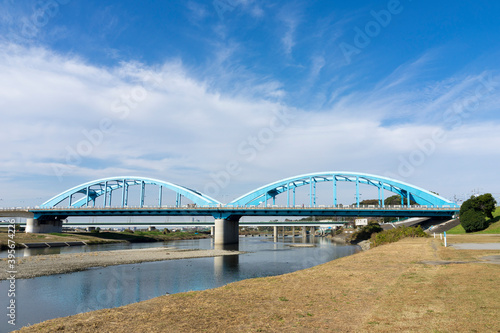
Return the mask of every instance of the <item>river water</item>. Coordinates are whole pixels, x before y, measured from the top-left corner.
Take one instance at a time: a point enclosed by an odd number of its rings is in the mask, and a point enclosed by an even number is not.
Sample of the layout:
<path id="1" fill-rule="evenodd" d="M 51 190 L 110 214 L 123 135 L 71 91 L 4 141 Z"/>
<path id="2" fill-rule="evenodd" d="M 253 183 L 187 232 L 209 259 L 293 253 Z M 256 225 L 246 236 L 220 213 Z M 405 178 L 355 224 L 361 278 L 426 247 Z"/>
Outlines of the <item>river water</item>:
<path id="1" fill-rule="evenodd" d="M 17 279 L 15 288 L 16 326 L 8 324 L 8 297 L 9 281 L 0 281 L 0 308 L 3 309 L 0 319 L 0 332 L 8 332 L 49 319 L 105 308 L 112 308 L 168 294 L 219 287 L 232 282 L 245 279 L 283 274 L 307 268 L 358 252 L 360 247 L 337 244 L 325 238 L 309 237 L 307 239 L 287 237 L 276 243 L 270 239 L 262 237 L 241 237 L 238 250 L 248 252 L 240 255 L 208 258 L 185 259 L 122 265 L 90 269 L 85 271 L 26 279 Z M 164 243 L 126 244 L 114 244 L 55 249 L 49 251 L 57 251 L 81 252 L 114 250 L 128 248 L 161 247 L 175 247 L 181 249 L 214 249 L 213 239 L 192 240 L 172 241 Z M 37 249 L 24 252 L 19 251 L 18 256 L 42 254 L 48 250 Z M 313 244 L 315 247 L 293 247 L 298 244 Z"/>

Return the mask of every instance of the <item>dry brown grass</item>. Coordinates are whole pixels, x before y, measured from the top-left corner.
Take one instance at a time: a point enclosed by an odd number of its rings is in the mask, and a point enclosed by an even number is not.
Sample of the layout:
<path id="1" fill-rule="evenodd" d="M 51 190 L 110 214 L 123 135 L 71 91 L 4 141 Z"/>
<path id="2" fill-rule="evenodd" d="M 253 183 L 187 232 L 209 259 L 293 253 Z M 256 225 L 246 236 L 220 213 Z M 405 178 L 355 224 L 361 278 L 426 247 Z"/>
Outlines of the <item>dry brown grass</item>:
<path id="1" fill-rule="evenodd" d="M 217 289 L 166 296 L 114 309 L 102 310 L 48 321 L 20 331 L 25 332 L 218 332 L 367 332 L 421 331 L 428 332 L 500 332 L 500 304 L 499 287 L 500 265 L 475 263 L 443 265 L 438 266 L 422 264 L 421 261 L 438 261 L 444 258 L 455 260 L 464 257 L 461 252 L 473 252 L 465 256 L 471 260 L 477 259 L 484 252 L 462 251 L 441 247 L 439 240 L 418 238 L 404 240 L 308 269 L 281 276 L 240 281 Z M 486 251 L 492 253 L 500 254 L 500 251 Z"/>
<path id="2" fill-rule="evenodd" d="M 376 332 L 409 331 L 440 332 L 500 332 L 500 298 L 499 289 L 500 265 L 475 263 L 465 264 L 433 265 L 416 265 L 400 275 L 397 282 L 378 304 L 375 310 L 362 326 L 364 330 Z M 435 249 L 433 255 L 436 261 L 446 260 L 457 261 L 477 261 L 485 255 L 499 255 L 500 251 L 480 251 L 458 250 L 443 247 L 438 240 L 431 239 L 431 244 Z"/>

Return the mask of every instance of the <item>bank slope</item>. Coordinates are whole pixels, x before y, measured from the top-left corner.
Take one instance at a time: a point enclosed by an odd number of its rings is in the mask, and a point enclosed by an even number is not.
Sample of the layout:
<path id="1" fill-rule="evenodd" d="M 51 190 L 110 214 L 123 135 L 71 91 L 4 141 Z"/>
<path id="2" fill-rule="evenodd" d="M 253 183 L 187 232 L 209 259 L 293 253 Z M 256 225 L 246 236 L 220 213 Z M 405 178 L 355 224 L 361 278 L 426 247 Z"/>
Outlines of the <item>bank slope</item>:
<path id="1" fill-rule="evenodd" d="M 457 256 L 466 261 L 476 260 L 478 256 L 496 252 L 464 252 L 442 247 L 440 240 L 417 238 L 382 246 L 308 269 L 280 276 L 239 281 L 216 289 L 170 295 L 114 309 L 108 309 L 52 320 L 22 329 L 21 332 L 94 332 L 98 331 L 115 332 L 193 332 L 197 331 L 240 332 L 327 331 L 442 331 L 447 332 L 468 331 L 495 332 L 500 329 L 497 320 L 499 316 L 500 302 L 497 291 L 500 265 L 473 263 L 442 265 L 421 264 L 422 261 L 452 260 Z M 463 283 L 473 279 L 479 282 L 471 284 Z"/>

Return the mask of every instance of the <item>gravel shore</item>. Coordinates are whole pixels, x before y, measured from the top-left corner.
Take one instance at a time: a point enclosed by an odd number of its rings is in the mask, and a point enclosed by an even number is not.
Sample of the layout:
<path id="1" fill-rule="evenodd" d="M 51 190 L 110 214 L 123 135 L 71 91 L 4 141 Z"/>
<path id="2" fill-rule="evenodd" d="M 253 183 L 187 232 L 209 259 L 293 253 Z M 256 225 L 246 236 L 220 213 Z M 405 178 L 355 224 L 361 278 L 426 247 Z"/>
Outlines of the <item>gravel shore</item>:
<path id="1" fill-rule="evenodd" d="M 229 255 L 238 255 L 244 252 L 221 250 L 180 250 L 173 248 L 150 248 L 142 249 L 106 251 L 77 253 L 71 254 L 44 255 L 19 258 L 16 258 L 16 279 L 29 278 L 48 275 L 73 272 L 85 270 L 92 267 L 104 267 L 114 265 L 167 260 L 194 258 L 211 257 Z M 0 280 L 8 279 L 10 275 L 5 268 L 0 271 Z M 1 267 L 8 267 L 7 259 L 1 259 Z"/>

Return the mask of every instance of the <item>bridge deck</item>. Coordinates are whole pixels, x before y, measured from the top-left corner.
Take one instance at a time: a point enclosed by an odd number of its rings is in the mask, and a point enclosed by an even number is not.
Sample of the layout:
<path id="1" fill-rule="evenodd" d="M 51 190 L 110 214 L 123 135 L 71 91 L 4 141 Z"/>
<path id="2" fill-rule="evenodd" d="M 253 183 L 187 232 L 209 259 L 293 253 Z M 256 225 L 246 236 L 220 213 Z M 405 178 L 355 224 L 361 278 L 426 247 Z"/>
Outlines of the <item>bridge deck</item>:
<path id="1" fill-rule="evenodd" d="M 114 207 L 94 208 L 90 207 L 74 208 L 16 208 L 0 209 L 0 217 L 33 217 L 38 218 L 42 216 L 152 216 L 212 216 L 217 217 L 232 216 L 349 216 L 382 217 L 386 216 L 395 217 L 426 217 L 451 216 L 459 212 L 459 208 L 454 207 L 396 206 L 387 206 L 383 207 L 371 206 L 349 206 L 291 207 L 229 207 Z"/>

